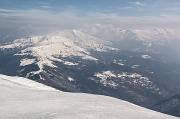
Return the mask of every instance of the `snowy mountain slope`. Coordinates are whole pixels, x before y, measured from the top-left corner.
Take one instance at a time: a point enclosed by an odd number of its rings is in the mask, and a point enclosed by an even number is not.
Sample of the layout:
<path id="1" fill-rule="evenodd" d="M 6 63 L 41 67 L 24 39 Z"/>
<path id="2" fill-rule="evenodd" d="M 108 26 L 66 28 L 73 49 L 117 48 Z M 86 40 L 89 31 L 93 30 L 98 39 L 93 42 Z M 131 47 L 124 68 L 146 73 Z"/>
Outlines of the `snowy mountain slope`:
<path id="1" fill-rule="evenodd" d="M 153 29 L 149 30 L 142 30 L 144 31 L 138 30 L 134 30 L 134 31 L 139 39 L 145 41 L 149 42 L 156 41 L 156 42 L 160 41 L 166 43 L 164 42 L 169 42 L 173 40 L 176 40 L 180 38 L 179 32 L 180 32 L 179 30 L 167 29 Z"/>
<path id="2" fill-rule="evenodd" d="M 21 77 L 16 77 L 8 76 L 0 74 L 0 77 L 1 81 L 4 80 L 8 81 L 17 85 L 23 86 L 26 87 L 33 89 L 40 90 L 55 91 L 59 91 L 53 88 L 40 83 L 34 82 L 36 81 L 29 80 L 25 78 Z"/>
<path id="3" fill-rule="evenodd" d="M 174 117 L 149 110 L 121 100 L 104 96 L 84 94 L 80 94 L 66 93 L 55 90 L 56 91 L 52 91 L 52 88 L 47 88 L 47 86 L 43 87 L 43 85 L 29 80 L 16 77 L 11 77 L 0 75 L 0 98 L 1 102 L 0 111 L 0 115 L 1 119 L 22 119 L 26 118 L 33 119 L 45 118 L 52 119 L 57 119 L 61 118 L 66 119 L 85 119 L 83 118 L 90 119 L 117 119 L 121 118 L 126 119 L 135 119 L 133 118 L 142 119 L 178 119 Z M 48 90 L 44 90 L 33 88 L 36 86 L 47 89 Z M 33 87 L 31 86 L 33 82 Z"/>
<path id="4" fill-rule="evenodd" d="M 163 29 L 143 30 L 122 30 L 122 29 L 110 26 L 105 26 L 98 24 L 92 27 L 76 30 L 64 30 L 52 33 L 48 35 L 44 36 L 36 36 L 31 38 L 25 39 L 18 39 L 9 44 L 4 45 L 0 47 L 0 49 L 8 49 L 21 48 L 19 54 L 14 55 L 27 55 L 29 54 L 37 58 L 39 60 L 35 63 L 39 66 L 41 72 L 44 65 L 52 67 L 57 67 L 52 63 L 55 61 L 64 62 L 56 57 L 62 56 L 65 57 L 74 56 L 81 57 L 84 59 L 95 60 L 99 60 L 96 58 L 91 56 L 90 50 L 94 50 L 92 51 L 107 52 L 113 50 L 117 50 L 125 48 L 125 49 L 137 51 L 153 51 L 157 53 L 162 52 L 157 49 L 159 45 L 163 45 L 165 44 L 170 45 L 171 50 L 175 48 L 177 51 L 177 46 L 173 47 L 169 43 L 169 42 L 180 39 L 180 30 Z"/>
<path id="5" fill-rule="evenodd" d="M 131 30 L 126 30 L 110 25 L 105 25 L 97 24 L 93 26 L 81 30 L 84 32 L 100 39 L 102 39 L 109 42 L 108 46 L 114 47 L 119 49 L 123 49 L 128 50 L 140 52 L 147 52 L 159 54 L 163 54 L 168 59 L 174 60 L 179 63 L 180 57 L 179 58 L 180 54 L 179 55 L 180 49 L 179 47 L 180 43 L 180 30 L 178 29 L 164 29 L 160 28 L 154 29 Z"/>
<path id="6" fill-rule="evenodd" d="M 26 77 L 57 89 L 70 92 L 79 92 L 105 95 L 110 96 L 128 101 L 144 107 L 150 107 L 158 101 L 176 94 L 176 93 L 180 93 L 180 86 L 179 88 L 180 80 L 180 60 L 178 60 L 180 51 L 179 44 L 179 30 L 162 29 L 144 30 L 124 30 L 120 28 L 111 26 L 104 26 L 99 24 L 91 27 L 71 30 L 63 30 L 42 36 L 36 36 L 25 39 L 18 39 L 12 42 L 0 46 L 0 73 L 8 75 Z M 177 60 L 173 63 L 170 59 Z"/>
<path id="7" fill-rule="evenodd" d="M 84 49 L 75 45 L 68 39 L 64 38 L 60 36 L 47 36 L 45 37 L 38 37 L 40 38 L 34 37 L 29 39 L 17 40 L 13 42 L 13 43 L 6 46 L 2 46 L 1 48 L 12 48 L 21 47 L 22 49 L 19 54 L 14 54 L 17 55 L 25 55 L 29 54 L 37 58 L 38 59 L 37 63 L 40 69 L 41 72 L 44 64 L 45 65 L 52 67 L 56 67 L 57 66 L 53 65 L 52 60 L 62 61 L 54 57 L 58 56 L 57 57 L 61 55 L 62 56 L 79 56 L 85 58 L 85 59 L 96 60 L 96 59 L 90 56 L 89 57 L 89 52 L 86 51 L 86 49 Z"/>
<path id="8" fill-rule="evenodd" d="M 41 36 L 37 36 L 27 39 L 18 39 L 14 41 L 10 44 L 8 44 L 4 46 L 0 46 L 1 49 L 8 49 L 19 48 L 22 50 L 17 54 L 14 55 L 29 55 L 33 56 L 37 58 L 37 60 L 36 64 L 39 66 L 40 70 L 41 73 L 44 65 L 52 67 L 56 67 L 53 63 L 53 61 L 64 62 L 65 64 L 69 64 L 57 58 L 60 56 L 67 57 L 74 56 L 78 57 L 82 57 L 82 59 L 95 60 L 99 60 L 91 56 L 89 50 L 92 50 L 104 52 L 108 50 L 119 50 L 116 48 L 109 47 L 99 43 L 99 39 L 84 33 L 77 30 L 64 30 L 66 31 L 57 32 L 51 34 L 43 37 Z"/>
<path id="9" fill-rule="evenodd" d="M 179 39 L 180 37 L 179 32 L 180 34 L 180 30 L 178 29 L 161 29 L 163 28 L 152 29 L 132 30 L 125 30 L 118 27 L 112 26 L 113 25 L 108 25 L 96 24 L 96 25 L 89 27 L 86 28 L 81 30 L 81 31 L 91 35 L 100 39 L 104 39 L 106 41 L 112 41 L 110 42 L 119 41 L 117 42 L 124 40 L 137 40 L 147 42 L 167 42 Z"/>

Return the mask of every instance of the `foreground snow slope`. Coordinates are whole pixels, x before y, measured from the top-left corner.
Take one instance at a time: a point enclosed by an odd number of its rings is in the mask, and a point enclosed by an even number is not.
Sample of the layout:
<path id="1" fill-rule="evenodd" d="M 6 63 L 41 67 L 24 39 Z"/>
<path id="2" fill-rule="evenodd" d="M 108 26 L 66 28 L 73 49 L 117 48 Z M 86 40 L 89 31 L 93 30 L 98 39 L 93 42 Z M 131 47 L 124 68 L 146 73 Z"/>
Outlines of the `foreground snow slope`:
<path id="1" fill-rule="evenodd" d="M 121 100 L 109 97 L 103 96 L 94 95 L 86 94 L 77 94 L 61 92 L 54 89 L 32 81 L 25 79 L 26 78 L 11 77 L 0 75 L 0 115 L 1 119 L 26 119 L 24 118 L 33 119 L 121 119 L 119 118 L 126 119 L 177 119 L 174 117 L 170 116 L 153 111 L 149 110 Z"/>

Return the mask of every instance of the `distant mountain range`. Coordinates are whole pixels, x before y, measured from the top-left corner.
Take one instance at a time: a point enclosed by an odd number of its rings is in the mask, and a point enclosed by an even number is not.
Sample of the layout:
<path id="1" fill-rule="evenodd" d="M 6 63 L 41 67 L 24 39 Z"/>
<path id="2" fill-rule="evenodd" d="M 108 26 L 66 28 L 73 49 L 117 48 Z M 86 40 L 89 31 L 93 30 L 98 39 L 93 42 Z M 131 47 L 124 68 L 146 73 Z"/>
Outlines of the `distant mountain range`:
<path id="1" fill-rule="evenodd" d="M 42 83 L 63 91 L 76 92 L 80 92 L 96 94 L 106 95 L 125 100 L 149 108 L 156 103 L 161 100 L 180 93 L 180 46 L 180 30 L 164 29 L 140 30 L 123 30 L 119 28 L 110 26 L 105 26 L 98 24 L 94 26 L 81 29 L 67 30 L 62 30 L 43 36 L 35 36 L 28 38 L 17 39 L 10 43 L 2 44 L 0 47 L 0 72 L 1 74 L 22 76 Z"/>

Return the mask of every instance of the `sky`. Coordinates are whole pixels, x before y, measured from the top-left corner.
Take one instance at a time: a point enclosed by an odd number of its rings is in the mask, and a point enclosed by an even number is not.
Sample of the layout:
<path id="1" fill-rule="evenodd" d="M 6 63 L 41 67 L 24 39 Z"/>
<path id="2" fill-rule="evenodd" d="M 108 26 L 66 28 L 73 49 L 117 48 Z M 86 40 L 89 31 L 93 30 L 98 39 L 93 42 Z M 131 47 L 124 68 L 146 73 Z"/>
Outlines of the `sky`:
<path id="1" fill-rule="evenodd" d="M 27 34 L 32 32 L 53 30 L 63 28 L 71 28 L 82 27 L 83 25 L 100 23 L 105 24 L 110 24 L 118 26 L 124 29 L 135 29 L 158 28 L 173 28 L 180 29 L 180 0 L 0 0 L 0 29 L 1 35 L 13 32 L 18 32 L 26 31 Z"/>

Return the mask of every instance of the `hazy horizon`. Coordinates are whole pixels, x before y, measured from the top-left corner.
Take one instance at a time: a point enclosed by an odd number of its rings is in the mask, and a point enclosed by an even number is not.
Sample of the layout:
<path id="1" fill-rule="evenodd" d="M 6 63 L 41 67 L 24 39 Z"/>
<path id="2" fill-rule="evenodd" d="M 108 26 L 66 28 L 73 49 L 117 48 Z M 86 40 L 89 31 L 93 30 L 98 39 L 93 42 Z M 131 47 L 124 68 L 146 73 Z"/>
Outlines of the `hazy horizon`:
<path id="1" fill-rule="evenodd" d="M 164 28 L 179 29 L 180 23 L 180 14 L 179 16 L 180 8 L 180 1 L 178 0 L 143 0 L 81 0 L 76 1 L 74 0 L 37 0 L 39 1 L 33 0 L 29 1 L 19 0 L 5 0 L 0 2 L 0 23 L 1 41 L 8 38 L 13 37 L 26 37 L 30 35 L 39 35 L 47 33 L 52 32 L 59 29 L 74 28 L 80 28 L 86 25 L 97 24 L 111 24 L 119 27 L 123 29 L 141 29 Z"/>

